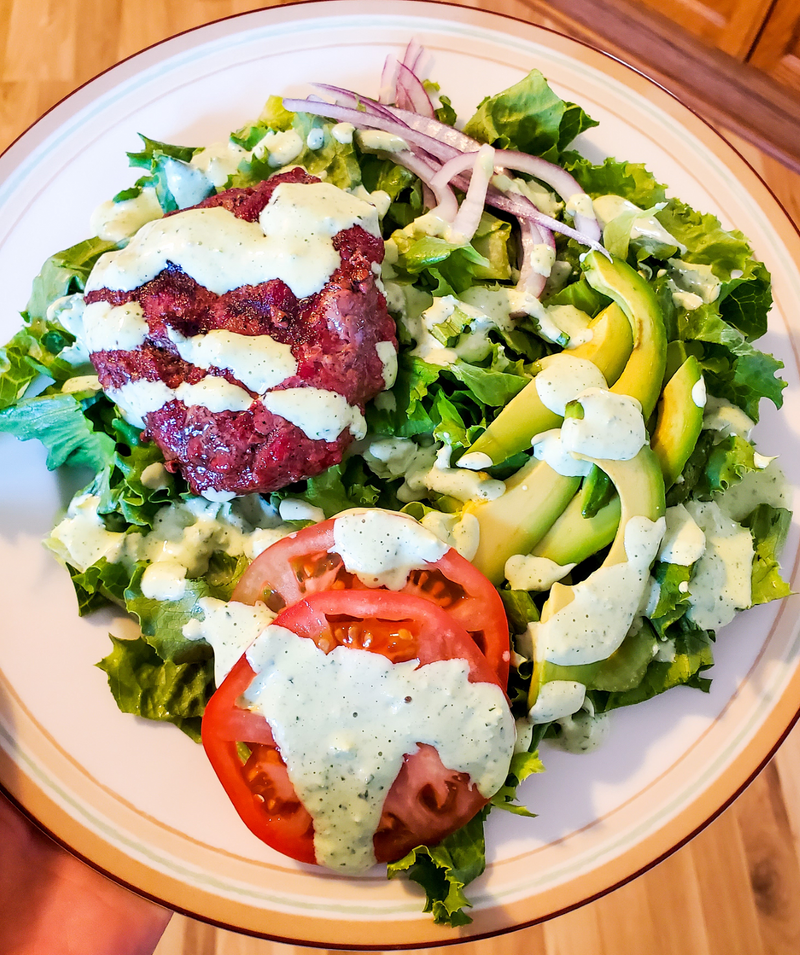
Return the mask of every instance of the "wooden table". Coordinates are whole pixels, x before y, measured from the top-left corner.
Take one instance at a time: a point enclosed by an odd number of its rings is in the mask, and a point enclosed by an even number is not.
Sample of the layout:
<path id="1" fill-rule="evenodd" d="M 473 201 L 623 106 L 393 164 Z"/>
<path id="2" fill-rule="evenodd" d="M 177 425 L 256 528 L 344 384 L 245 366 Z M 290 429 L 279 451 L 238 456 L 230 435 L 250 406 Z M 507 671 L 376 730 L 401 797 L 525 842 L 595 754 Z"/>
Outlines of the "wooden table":
<path id="1" fill-rule="evenodd" d="M 788 737 L 774 759 L 735 803 L 689 844 L 653 870 L 598 901 L 543 924 L 496 939 L 458 946 L 458 955 L 781 955 L 800 954 L 800 727 Z M 248 0 L 57 0 L 1 0 L 0 5 L 0 149 L 4 148 L 45 110 L 96 73 L 148 45 L 177 32 L 223 17 L 274 4 Z M 289 955 L 301 949 L 228 933 L 181 916 L 174 916 L 155 955 Z M 800 224 L 800 179 L 761 150 L 729 136 L 771 186 L 795 220 Z M 554 21 L 544 4 L 518 0 L 463 0 L 464 5 L 508 13 L 570 32 L 570 23 L 560 16 Z M 586 24 L 573 30 L 576 35 L 587 36 Z"/>

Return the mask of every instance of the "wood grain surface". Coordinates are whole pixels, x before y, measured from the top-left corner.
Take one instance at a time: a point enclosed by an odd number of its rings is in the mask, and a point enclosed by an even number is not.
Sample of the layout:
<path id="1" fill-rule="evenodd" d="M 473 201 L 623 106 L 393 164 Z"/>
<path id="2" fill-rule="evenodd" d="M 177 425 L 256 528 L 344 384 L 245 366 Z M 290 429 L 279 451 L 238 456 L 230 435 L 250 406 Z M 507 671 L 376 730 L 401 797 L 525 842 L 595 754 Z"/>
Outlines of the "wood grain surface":
<path id="1" fill-rule="evenodd" d="M 548 922 L 491 940 L 461 945 L 451 950 L 460 955 L 781 955 L 800 954 L 800 728 L 790 734 L 771 763 L 731 807 L 687 845 L 644 875 L 601 899 Z M 214 19 L 269 5 L 239 0 L 0 0 L 0 149 L 4 148 L 45 110 L 87 79 L 123 58 L 163 38 Z M 156 950 L 156 955 L 293 955 L 299 948 L 240 936 L 176 915 Z M 763 152 L 734 137 L 735 143 L 771 186 L 796 222 L 800 223 L 800 179 Z M 552 26 L 546 6 L 515 0 L 476 0 L 463 5 L 488 8 Z M 562 16 L 558 22 L 563 32 L 570 31 Z M 585 24 L 575 32 L 586 34 Z"/>

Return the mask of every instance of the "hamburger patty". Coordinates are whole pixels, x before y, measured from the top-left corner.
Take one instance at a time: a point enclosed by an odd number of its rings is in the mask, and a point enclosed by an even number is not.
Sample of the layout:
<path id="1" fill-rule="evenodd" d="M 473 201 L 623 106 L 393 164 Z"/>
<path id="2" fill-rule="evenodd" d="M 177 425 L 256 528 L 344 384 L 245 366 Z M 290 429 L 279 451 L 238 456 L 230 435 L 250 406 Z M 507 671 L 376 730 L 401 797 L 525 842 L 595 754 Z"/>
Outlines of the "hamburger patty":
<path id="1" fill-rule="evenodd" d="M 298 298 L 281 278 L 243 286 L 216 295 L 172 262 L 150 280 L 129 292 L 95 287 L 84 296 L 87 305 L 103 301 L 115 306 L 137 302 L 147 326 L 144 342 L 131 349 L 93 350 L 90 355 L 103 388 L 112 398 L 132 382 L 161 382 L 170 389 L 197 384 L 210 377 L 221 377 L 247 391 L 253 400 L 245 410 L 218 410 L 174 398 L 143 414 L 144 434 L 160 445 L 169 469 L 183 473 L 193 493 L 213 496 L 275 490 L 300 479 L 315 475 L 339 461 L 353 438 L 353 428 L 343 425 L 339 433 L 315 437 L 265 405 L 281 390 L 313 388 L 344 397 L 347 406 L 363 413 L 365 403 L 386 387 L 384 362 L 396 352 L 395 327 L 374 274 L 384 255 L 383 240 L 358 225 L 337 232 L 331 240 L 341 262 L 319 292 Z M 261 394 L 245 384 L 230 367 L 198 366 L 180 355 L 178 344 L 187 339 L 195 344 L 215 329 L 243 336 L 267 336 L 289 349 L 296 365 L 295 372 Z M 312 184 L 320 181 L 297 168 L 250 188 L 230 189 L 205 200 L 193 209 L 223 208 L 245 222 L 256 222 L 280 183 Z M 292 391 L 290 402 L 310 396 Z M 325 404 L 330 396 L 313 392 Z"/>

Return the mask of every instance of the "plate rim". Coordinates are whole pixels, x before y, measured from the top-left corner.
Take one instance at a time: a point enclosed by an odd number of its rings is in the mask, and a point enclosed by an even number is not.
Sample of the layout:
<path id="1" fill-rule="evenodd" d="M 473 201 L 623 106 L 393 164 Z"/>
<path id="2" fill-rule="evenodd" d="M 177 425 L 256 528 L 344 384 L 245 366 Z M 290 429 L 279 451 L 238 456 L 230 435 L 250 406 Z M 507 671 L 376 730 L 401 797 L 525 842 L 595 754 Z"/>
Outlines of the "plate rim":
<path id="1" fill-rule="evenodd" d="M 142 896 L 190 917 L 239 933 L 285 943 L 299 943 L 312 947 L 329 948 L 332 943 L 345 950 L 396 950 L 438 946 L 488 938 L 530 926 L 565 913 L 596 899 L 633 880 L 684 845 L 722 813 L 752 781 L 770 760 L 800 716 L 800 708 L 789 705 L 790 688 L 800 690 L 800 671 L 796 671 L 780 698 L 754 736 L 751 744 L 765 736 L 773 740 L 778 724 L 781 729 L 765 756 L 749 764 L 748 773 L 733 792 L 709 816 L 698 807 L 707 800 L 710 790 L 706 790 L 679 814 L 675 822 L 689 815 L 695 818 L 696 825 L 676 843 L 667 847 L 658 855 L 614 883 L 561 907 L 529 919 L 479 932 L 458 933 L 445 939 L 431 934 L 420 940 L 387 945 L 361 944 L 337 940 L 311 941 L 291 935 L 268 933 L 204 915 L 191 908 L 185 908 L 126 881 L 74 848 L 39 820 L 1 780 L 0 788 L 23 813 L 65 848 L 99 871 Z M 582 48 L 594 57 L 615 65 L 615 69 L 603 70 L 599 63 L 591 64 L 604 72 L 618 72 L 629 79 L 631 73 L 638 78 L 637 85 L 657 90 L 673 108 L 666 111 L 679 113 L 684 121 L 690 116 L 707 147 L 728 167 L 732 158 L 749 179 L 763 192 L 780 212 L 779 222 L 772 223 L 796 263 L 800 263 L 800 228 L 790 217 L 783 204 L 745 156 L 714 127 L 662 85 L 637 68 L 585 41 L 569 37 L 555 29 L 538 25 L 512 15 L 492 12 L 437 0 L 388 0 L 375 14 L 382 16 L 401 11 L 405 15 L 419 14 L 424 19 L 442 19 L 441 10 L 450 10 L 460 22 L 475 23 L 493 21 L 499 32 L 510 33 L 500 25 L 510 22 L 523 25 L 532 41 L 535 35 L 549 34 L 562 47 Z M 4 157 L 48 117 L 106 75 L 163 46 L 226 22 L 258 17 L 288 21 L 294 19 L 284 14 L 300 8 L 319 8 L 327 17 L 345 14 L 364 4 L 357 0 L 298 0 L 292 3 L 234 14 L 212 20 L 157 41 L 121 60 L 80 85 L 52 106 L 10 143 L 0 156 Z M 80 825 L 38 788 L 37 793 L 50 805 L 54 820 L 60 813 L 69 823 L 63 832 Z M 658 830 L 608 865 L 618 866 L 621 860 L 656 841 L 663 830 Z M 7 761 L 12 767 L 11 776 L 18 767 L 0 746 L 0 770 Z M 573 881 L 583 883 L 597 873 L 591 872 Z M 716 786 L 731 773 L 731 767 L 723 772 Z M 544 896 L 560 890 L 561 886 L 544 892 Z M 779 616 L 786 611 L 781 606 Z"/>

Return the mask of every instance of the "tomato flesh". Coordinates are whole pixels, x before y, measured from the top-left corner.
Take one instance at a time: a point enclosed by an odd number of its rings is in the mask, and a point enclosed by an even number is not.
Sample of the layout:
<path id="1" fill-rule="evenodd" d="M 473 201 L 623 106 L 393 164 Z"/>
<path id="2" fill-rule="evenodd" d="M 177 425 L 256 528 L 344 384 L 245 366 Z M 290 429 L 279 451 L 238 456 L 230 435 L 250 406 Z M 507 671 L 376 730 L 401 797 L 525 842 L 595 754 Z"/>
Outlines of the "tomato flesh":
<path id="1" fill-rule="evenodd" d="M 313 820 L 297 796 L 267 720 L 261 714 L 242 707 L 242 698 L 256 675 L 244 654 L 207 704 L 202 726 L 202 740 L 210 761 L 242 819 L 258 837 L 277 850 L 307 864 L 315 862 Z M 286 609 L 274 623 L 316 643 L 327 654 L 337 645 L 378 653 L 397 663 L 416 658 L 422 666 L 437 660 L 464 659 L 469 664 L 469 681 L 492 683 L 505 690 L 496 673 L 465 630 L 443 610 L 420 597 L 383 590 L 342 590 L 316 593 Z M 387 797 L 373 842 L 377 862 L 395 861 L 419 844 L 435 844 L 473 817 L 487 802 L 466 775 L 444 767 L 435 748 L 421 743 L 413 754 L 407 754 Z M 324 712 L 310 713 L 308 719 L 324 719 Z M 249 752 L 241 753 L 242 742 Z"/>
<path id="2" fill-rule="evenodd" d="M 367 588 L 357 576 L 347 571 L 341 557 L 334 549 L 334 518 L 305 528 L 276 542 L 259 555 L 246 570 L 234 591 L 232 599 L 249 604 L 262 601 L 276 613 L 312 594 L 323 591 L 352 590 L 385 590 L 385 588 Z M 419 597 L 445 610 L 469 633 L 505 686 L 508 679 L 510 652 L 508 624 L 501 598 L 492 584 L 467 560 L 451 548 L 437 562 L 411 571 L 401 592 Z"/>

